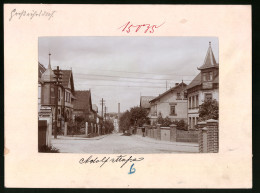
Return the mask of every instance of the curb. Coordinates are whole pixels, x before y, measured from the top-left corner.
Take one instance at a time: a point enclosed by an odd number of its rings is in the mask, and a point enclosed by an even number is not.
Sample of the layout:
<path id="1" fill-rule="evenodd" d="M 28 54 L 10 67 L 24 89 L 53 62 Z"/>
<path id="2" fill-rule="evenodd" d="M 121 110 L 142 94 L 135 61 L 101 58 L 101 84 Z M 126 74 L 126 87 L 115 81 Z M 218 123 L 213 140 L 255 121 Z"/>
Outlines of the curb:
<path id="1" fill-rule="evenodd" d="M 70 137 L 64 138 L 57 138 L 58 141 L 59 139 L 66 140 L 99 140 L 104 138 L 110 135 L 104 135 L 104 136 L 97 138 L 87 138 L 83 137 L 81 138 L 79 137 L 75 138 L 71 137 L 70 139 Z M 54 139 L 53 137 L 52 139 Z"/>

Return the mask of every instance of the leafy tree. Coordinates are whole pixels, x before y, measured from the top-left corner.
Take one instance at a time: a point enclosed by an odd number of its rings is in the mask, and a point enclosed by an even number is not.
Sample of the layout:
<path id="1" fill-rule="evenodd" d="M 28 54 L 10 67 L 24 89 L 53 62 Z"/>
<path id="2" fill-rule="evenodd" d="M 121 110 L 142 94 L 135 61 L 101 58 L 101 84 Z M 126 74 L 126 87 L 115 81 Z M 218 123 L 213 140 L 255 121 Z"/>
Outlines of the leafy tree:
<path id="1" fill-rule="evenodd" d="M 141 107 L 132 107 L 129 112 L 128 110 L 125 112 L 120 116 L 119 127 L 124 131 L 128 130 L 131 126 L 141 126 L 144 124 L 150 124 L 150 121 L 148 117 L 148 113 L 146 109 Z"/>
<path id="2" fill-rule="evenodd" d="M 105 128 L 105 133 L 112 133 L 114 129 L 114 125 L 112 120 L 106 120 L 104 124 Z"/>
<path id="3" fill-rule="evenodd" d="M 204 101 L 204 103 L 200 106 L 199 113 L 199 121 L 204 121 L 210 119 L 214 119 L 218 120 L 219 112 L 218 112 L 219 110 L 218 103 L 215 99 L 213 100 L 208 100 Z"/>
<path id="4" fill-rule="evenodd" d="M 123 113 L 120 117 L 119 124 L 120 129 L 124 131 L 129 129 L 130 125 L 131 125 L 130 121 L 131 115 L 129 111 L 127 109 L 127 111 Z"/>
<path id="5" fill-rule="evenodd" d="M 135 125 L 142 126 L 144 124 L 149 124 L 149 120 L 150 121 L 148 117 L 148 113 L 146 109 L 141 107 L 132 107 L 130 110 L 130 123 L 133 127 Z"/>

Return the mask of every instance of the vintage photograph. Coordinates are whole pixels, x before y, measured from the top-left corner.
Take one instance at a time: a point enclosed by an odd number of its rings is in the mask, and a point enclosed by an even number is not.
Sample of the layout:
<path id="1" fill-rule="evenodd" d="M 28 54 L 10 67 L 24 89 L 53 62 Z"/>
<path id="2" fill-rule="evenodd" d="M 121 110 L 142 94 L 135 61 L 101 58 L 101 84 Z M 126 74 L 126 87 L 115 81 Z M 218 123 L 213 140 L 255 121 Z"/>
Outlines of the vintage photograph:
<path id="1" fill-rule="evenodd" d="M 39 37 L 38 42 L 38 153 L 84 153 L 107 154 L 144 154 L 177 153 L 218 153 L 219 149 L 219 45 L 218 37 L 128 37 L 124 36 L 110 37 Z"/>

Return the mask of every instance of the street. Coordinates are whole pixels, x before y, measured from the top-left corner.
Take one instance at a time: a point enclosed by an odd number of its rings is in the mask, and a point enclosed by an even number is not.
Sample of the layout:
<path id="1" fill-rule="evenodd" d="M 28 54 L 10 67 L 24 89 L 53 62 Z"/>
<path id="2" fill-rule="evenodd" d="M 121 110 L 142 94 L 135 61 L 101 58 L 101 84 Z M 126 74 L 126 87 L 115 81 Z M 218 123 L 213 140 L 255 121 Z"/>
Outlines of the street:
<path id="1" fill-rule="evenodd" d="M 138 135 L 126 136 L 122 136 L 122 132 L 108 135 L 101 136 L 94 138 L 86 138 L 72 137 L 58 136 L 58 139 L 52 139 L 52 146 L 60 150 L 60 153 L 84 153 L 107 154 L 142 154 L 165 153 L 198 153 L 199 149 L 198 144 L 193 143 L 171 142 L 164 141 L 160 141 L 146 137 L 143 137 Z"/>

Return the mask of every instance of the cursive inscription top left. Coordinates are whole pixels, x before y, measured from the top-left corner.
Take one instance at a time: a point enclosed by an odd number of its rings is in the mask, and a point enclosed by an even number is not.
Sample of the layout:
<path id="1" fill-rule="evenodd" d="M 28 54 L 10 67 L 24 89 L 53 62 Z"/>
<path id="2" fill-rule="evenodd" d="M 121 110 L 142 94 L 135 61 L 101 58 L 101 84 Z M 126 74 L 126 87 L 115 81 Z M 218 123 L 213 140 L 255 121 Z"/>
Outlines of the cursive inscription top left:
<path id="1" fill-rule="evenodd" d="M 10 13 L 9 21 L 14 20 L 12 19 L 17 18 L 19 19 L 27 17 L 28 18 L 31 20 L 34 18 L 45 17 L 49 20 L 53 18 L 54 17 L 54 13 L 56 13 L 56 11 L 37 10 L 29 10 L 31 11 L 25 10 L 19 10 L 13 9 Z"/>

